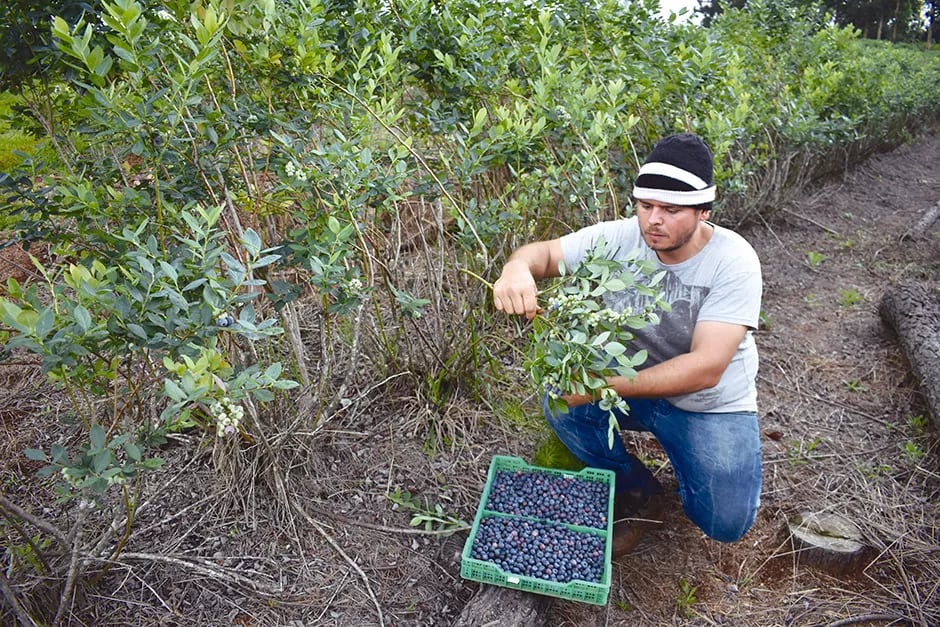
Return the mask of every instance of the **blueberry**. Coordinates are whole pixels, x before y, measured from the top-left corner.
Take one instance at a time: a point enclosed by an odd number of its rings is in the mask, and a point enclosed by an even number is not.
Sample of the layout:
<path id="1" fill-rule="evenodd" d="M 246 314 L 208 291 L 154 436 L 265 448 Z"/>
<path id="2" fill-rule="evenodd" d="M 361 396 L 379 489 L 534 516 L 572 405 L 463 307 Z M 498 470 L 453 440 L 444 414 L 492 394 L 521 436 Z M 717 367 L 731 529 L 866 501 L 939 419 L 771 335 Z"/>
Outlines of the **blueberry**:
<path id="1" fill-rule="evenodd" d="M 518 470 L 514 471 L 497 471 L 492 483 L 486 509 L 519 516 L 527 516 L 601 529 L 606 528 L 609 492 L 608 485 L 602 482 L 550 473 Z"/>
<path id="2" fill-rule="evenodd" d="M 577 579 L 599 583 L 604 571 L 604 537 L 595 534 L 576 531 L 558 523 L 540 522 L 492 516 L 485 516 L 481 519 L 471 551 L 471 557 L 492 563 L 509 573 L 564 583 Z M 486 550 L 494 544 L 504 544 L 501 551 Z"/>

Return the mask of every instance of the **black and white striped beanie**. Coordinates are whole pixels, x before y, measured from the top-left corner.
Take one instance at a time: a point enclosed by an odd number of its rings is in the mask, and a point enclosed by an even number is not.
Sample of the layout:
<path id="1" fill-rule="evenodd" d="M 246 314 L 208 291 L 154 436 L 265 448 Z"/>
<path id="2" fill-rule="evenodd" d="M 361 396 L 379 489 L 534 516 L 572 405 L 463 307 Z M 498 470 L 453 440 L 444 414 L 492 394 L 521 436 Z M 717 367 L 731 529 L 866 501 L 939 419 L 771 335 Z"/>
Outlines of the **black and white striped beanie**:
<path id="1" fill-rule="evenodd" d="M 715 200 L 716 188 L 713 182 L 713 156 L 710 150 L 697 135 L 690 133 L 681 133 L 664 138 L 655 147 L 639 170 L 633 191 L 634 198 L 638 200 L 650 200 L 680 206 L 692 206 L 711 202 Z"/>

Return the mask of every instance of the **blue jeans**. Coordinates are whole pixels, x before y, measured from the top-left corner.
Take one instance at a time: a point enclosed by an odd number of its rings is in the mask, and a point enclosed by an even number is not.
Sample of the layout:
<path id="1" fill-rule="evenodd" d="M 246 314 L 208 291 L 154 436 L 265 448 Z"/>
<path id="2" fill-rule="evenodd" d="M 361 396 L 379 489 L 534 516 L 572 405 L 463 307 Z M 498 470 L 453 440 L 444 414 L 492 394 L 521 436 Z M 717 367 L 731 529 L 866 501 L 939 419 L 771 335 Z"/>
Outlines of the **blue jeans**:
<path id="1" fill-rule="evenodd" d="M 759 504 L 762 479 L 760 441 L 756 413 L 697 413 L 684 411 L 662 399 L 626 399 L 630 409 L 629 416 L 615 410 L 621 429 L 651 432 L 661 444 L 671 463 L 678 482 L 678 492 L 687 516 L 710 537 L 723 542 L 739 540 L 753 524 Z M 588 466 L 615 471 L 617 492 L 641 490 L 651 494 L 662 489 L 648 468 L 626 449 L 620 437 L 614 437 L 614 449 L 608 448 L 608 412 L 600 409 L 596 403 L 582 405 L 557 413 L 550 411 L 546 398 L 542 406 L 548 422 L 560 439 L 575 456 Z"/>

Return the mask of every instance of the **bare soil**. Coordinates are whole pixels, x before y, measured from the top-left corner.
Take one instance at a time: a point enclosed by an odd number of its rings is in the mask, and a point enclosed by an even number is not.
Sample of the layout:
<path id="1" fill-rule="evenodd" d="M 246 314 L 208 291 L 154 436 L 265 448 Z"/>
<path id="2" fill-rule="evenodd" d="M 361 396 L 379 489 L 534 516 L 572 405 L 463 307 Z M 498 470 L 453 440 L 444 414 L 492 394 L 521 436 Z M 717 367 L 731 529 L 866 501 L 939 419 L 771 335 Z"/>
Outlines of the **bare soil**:
<path id="1" fill-rule="evenodd" d="M 903 278 L 940 286 L 940 227 L 920 242 L 900 238 L 940 197 L 940 135 L 934 130 L 899 148 L 876 156 L 741 229 L 763 259 L 765 322 L 757 334 L 761 357 L 759 385 L 764 454 L 764 488 L 758 522 L 740 543 L 722 544 L 708 539 L 687 520 L 676 497 L 670 499 L 664 527 L 647 535 L 632 554 L 614 563 L 610 601 L 605 607 L 558 601 L 552 604 L 547 625 L 743 625 L 939 625 L 940 621 L 940 460 L 936 425 L 918 419 L 925 411 L 896 340 L 881 322 L 876 308 L 886 287 Z M 468 531 L 430 535 L 409 524 L 416 511 L 395 502 L 396 491 L 409 491 L 432 511 L 471 522 L 492 454 L 511 454 L 530 459 L 544 433 L 524 421 L 458 402 L 442 414 L 419 397 L 394 394 L 368 398 L 301 438 L 281 460 L 293 503 L 278 498 L 267 486 L 275 485 L 263 456 L 236 456 L 195 436 L 170 444 L 163 457 L 186 459 L 150 476 L 145 503 L 120 563 L 97 585 L 80 585 L 66 623 L 77 625 L 450 625 L 480 585 L 459 578 L 460 553 Z M 57 507 L 49 484 L 34 475 L 41 464 L 24 459 L 26 447 L 46 448 L 62 436 L 67 403 L 43 384 L 34 363 L 0 363 L 0 480 L 5 498 L 66 530 L 77 514 L 74 505 Z M 844 514 L 860 526 L 873 551 L 868 565 L 855 575 L 837 577 L 801 564 L 782 531 L 788 517 L 806 509 Z M 670 468 L 654 440 L 631 434 L 627 441 L 650 459 L 665 485 L 676 485 Z M 56 607 L 59 589 L 51 584 L 45 594 L 36 593 L 34 610 Z M 4 569 L 10 564 L 12 530 L 6 529 Z M 524 404 L 537 415 L 536 398 Z M 7 611 L 0 622 L 14 622 Z"/>

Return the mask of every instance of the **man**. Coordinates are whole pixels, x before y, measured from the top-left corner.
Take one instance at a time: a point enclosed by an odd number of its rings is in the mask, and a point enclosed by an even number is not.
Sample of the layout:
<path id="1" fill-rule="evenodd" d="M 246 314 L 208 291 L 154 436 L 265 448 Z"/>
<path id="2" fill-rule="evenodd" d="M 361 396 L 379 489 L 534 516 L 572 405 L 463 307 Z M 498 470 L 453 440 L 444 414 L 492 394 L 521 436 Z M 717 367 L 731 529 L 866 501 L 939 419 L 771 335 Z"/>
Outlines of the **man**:
<path id="1" fill-rule="evenodd" d="M 533 318 L 538 312 L 536 280 L 557 276 L 559 261 L 573 269 L 603 236 L 612 257 L 618 259 L 639 248 L 640 258 L 655 260 L 667 274 L 661 285 L 672 308 L 658 324 L 636 331 L 635 350 L 646 349 L 649 357 L 633 380 L 613 376 L 607 381 L 630 406 L 629 415 L 617 412 L 621 429 L 652 431 L 670 459 L 678 484 L 678 492 L 687 516 L 709 536 L 723 542 L 737 541 L 753 525 L 761 488 L 761 460 L 756 401 L 757 350 L 751 333 L 758 325 L 762 286 L 759 259 L 749 244 L 736 233 L 708 222 L 715 194 L 712 153 L 699 137 L 688 133 L 666 137 L 654 148 L 640 170 L 633 191 L 637 213 L 630 218 L 593 225 L 557 239 L 526 244 L 511 255 L 493 289 L 496 309 Z M 649 470 L 616 437 L 612 450 L 608 445 L 608 414 L 593 397 L 566 395 L 567 411 L 552 412 L 545 403 L 546 418 L 563 443 L 585 464 L 616 472 L 614 555 L 627 553 L 660 512 L 662 487 Z M 618 312 L 629 306 L 642 311 L 646 298 L 629 290 L 609 296 L 605 305 Z"/>

